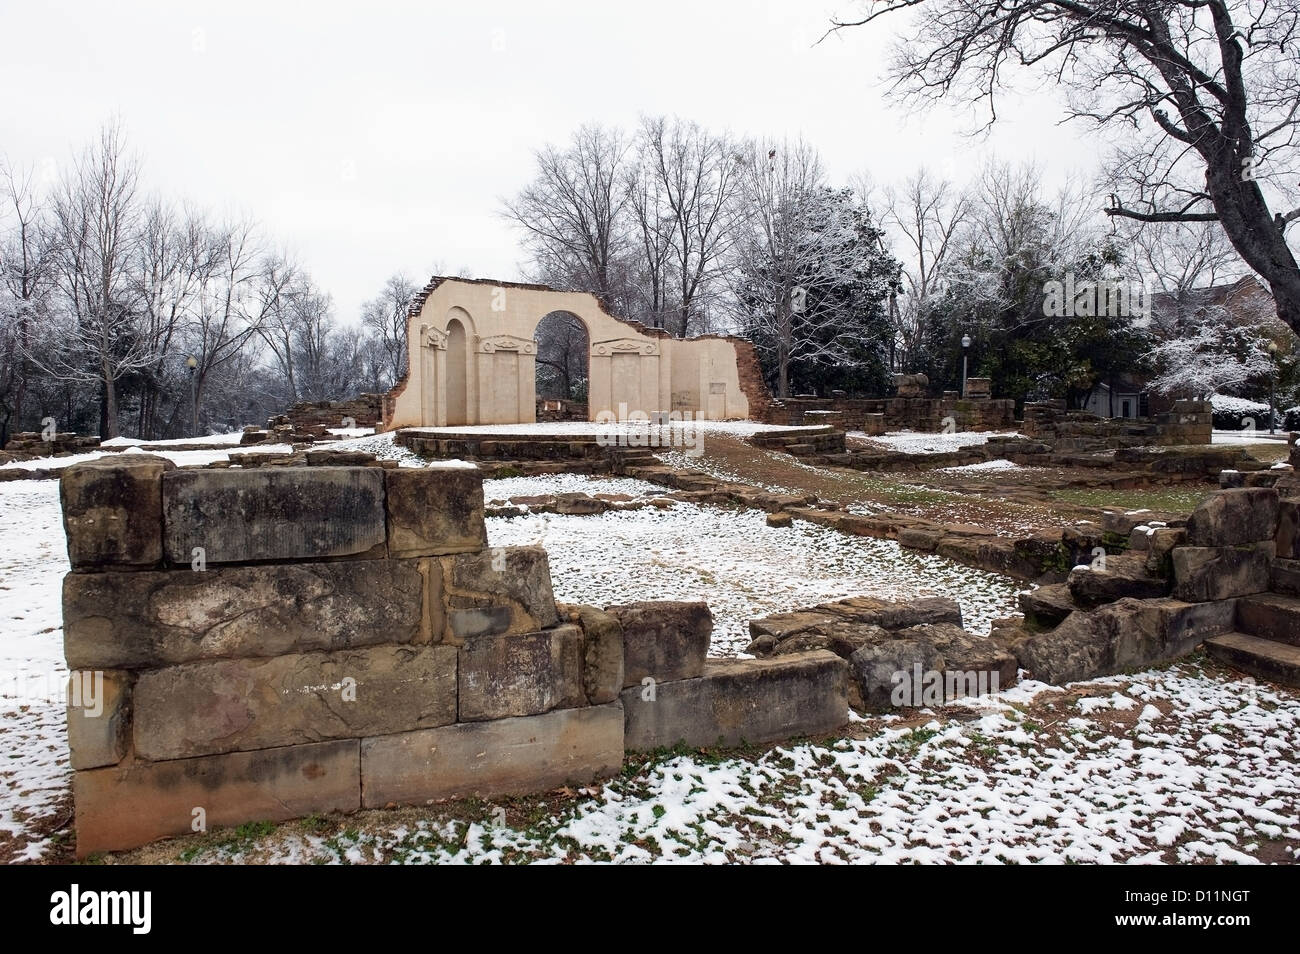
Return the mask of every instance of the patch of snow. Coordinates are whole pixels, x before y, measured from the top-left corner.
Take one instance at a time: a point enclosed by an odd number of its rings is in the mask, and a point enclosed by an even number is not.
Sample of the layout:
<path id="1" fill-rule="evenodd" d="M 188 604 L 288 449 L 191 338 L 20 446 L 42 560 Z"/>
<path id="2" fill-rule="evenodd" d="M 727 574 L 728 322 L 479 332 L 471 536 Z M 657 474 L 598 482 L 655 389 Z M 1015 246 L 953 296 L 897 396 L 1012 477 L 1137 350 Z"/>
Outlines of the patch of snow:
<path id="1" fill-rule="evenodd" d="M 937 472 L 953 473 L 1032 470 L 1037 468 L 1028 468 L 1006 459 L 993 459 L 966 465 L 943 468 L 939 468 Z"/>
<path id="2" fill-rule="evenodd" d="M 1020 433 L 1012 431 L 974 431 L 943 433 L 914 432 L 905 430 L 874 436 L 867 436 L 864 432 L 852 431 L 846 436 L 858 439 L 882 449 L 911 454 L 920 454 L 955 451 L 967 447 L 983 445 L 991 439 L 1001 439 L 1019 437 Z"/>

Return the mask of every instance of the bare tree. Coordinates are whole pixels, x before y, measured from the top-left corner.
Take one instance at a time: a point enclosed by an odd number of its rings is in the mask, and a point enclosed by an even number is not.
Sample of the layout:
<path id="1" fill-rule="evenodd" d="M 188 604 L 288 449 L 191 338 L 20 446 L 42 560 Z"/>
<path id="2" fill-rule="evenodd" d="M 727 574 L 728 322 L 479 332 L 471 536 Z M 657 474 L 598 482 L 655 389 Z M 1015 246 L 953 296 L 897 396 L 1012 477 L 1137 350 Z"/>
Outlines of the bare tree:
<path id="1" fill-rule="evenodd" d="M 671 254 L 675 233 L 673 212 L 670 208 L 662 179 L 643 163 L 638 163 L 626 173 L 626 189 L 634 226 L 633 231 L 639 269 L 636 285 L 640 295 L 632 313 L 650 327 L 663 328 L 668 308 Z"/>
<path id="2" fill-rule="evenodd" d="M 1146 222 L 1218 221 L 1242 259 L 1269 284 L 1281 319 L 1300 331 L 1300 268 L 1284 234 L 1287 224 L 1300 216 L 1295 187 L 1300 110 L 1300 4 L 1295 0 L 1162 0 L 865 0 L 861 16 L 833 23 L 833 29 L 864 25 L 901 10 L 913 10 L 908 39 L 899 44 L 889 72 L 896 87 L 925 100 L 953 94 L 987 105 L 991 122 L 996 119 L 996 96 L 1020 67 L 1046 69 L 1070 94 L 1069 116 L 1134 131 L 1116 139 L 1133 141 L 1117 150 L 1113 172 L 1115 191 L 1106 214 Z"/>
<path id="3" fill-rule="evenodd" d="M 732 198 L 740 182 L 740 156 L 725 136 L 710 133 L 694 122 L 658 117 L 643 120 L 639 138 L 639 161 L 644 171 L 658 179 L 669 215 L 666 219 L 671 237 L 668 247 L 675 285 L 677 326 L 674 330 L 679 337 L 687 337 L 693 327 L 695 301 L 713 279 L 731 240 Z"/>
<path id="4" fill-rule="evenodd" d="M 119 436 L 118 382 L 122 377 L 147 365 L 153 359 L 147 344 L 138 333 L 138 303 L 131 269 L 139 236 L 138 164 L 125 154 L 124 135 L 119 125 L 105 126 L 98 139 L 77 160 L 71 173 L 62 182 L 54 206 L 60 256 L 59 273 L 61 288 L 70 308 L 69 320 L 54 332 L 60 336 L 60 347 L 44 370 L 64 380 L 95 381 L 101 389 L 100 435 L 107 439 Z"/>
<path id="5" fill-rule="evenodd" d="M 851 367 L 876 347 L 880 329 L 871 330 L 875 308 L 897 283 L 897 263 L 880 249 L 880 239 L 867 211 L 849 191 L 828 188 L 818 153 L 804 141 L 758 142 L 746 146 L 739 200 L 739 231 L 731 257 L 735 299 L 748 335 L 769 367 L 775 367 L 777 397 L 789 397 L 792 363 L 828 366 Z"/>
<path id="6" fill-rule="evenodd" d="M 379 295 L 362 306 L 362 325 L 376 336 L 384 359 L 382 363 L 382 380 L 386 382 L 383 386 L 390 387 L 397 382 L 406 371 L 407 359 L 407 319 L 412 300 L 419 290 L 417 286 L 402 274 L 395 274 L 388 279 Z"/>
<path id="7" fill-rule="evenodd" d="M 549 145 L 534 154 L 538 172 L 533 182 L 505 205 L 505 215 L 524 231 L 524 243 L 539 271 L 551 281 L 560 280 L 572 288 L 590 291 L 612 304 L 619 303 L 622 289 L 618 285 L 616 263 L 628 242 L 623 214 L 626 203 L 625 166 L 628 145 L 622 133 L 591 123 L 578 129 L 567 149 Z"/>
<path id="8" fill-rule="evenodd" d="M 12 220 L 0 243 L 0 414 L 0 448 L 7 442 L 12 426 L 21 426 L 31 372 L 31 364 L 27 357 L 33 331 L 47 326 L 55 280 L 55 248 L 47 205 L 37 196 L 30 170 L 16 170 L 7 163 L 0 163 L 0 186 L 4 208 L 1 220 Z"/>
<path id="9" fill-rule="evenodd" d="M 906 180 L 900 190 L 887 190 L 884 223 L 900 237 L 905 295 L 902 307 L 894 309 L 895 337 L 901 351 L 902 368 L 907 369 L 921 350 L 922 320 L 926 310 L 944 287 L 945 272 L 950 262 L 956 235 L 965 222 L 970 209 L 970 199 L 951 183 L 923 168 Z"/>

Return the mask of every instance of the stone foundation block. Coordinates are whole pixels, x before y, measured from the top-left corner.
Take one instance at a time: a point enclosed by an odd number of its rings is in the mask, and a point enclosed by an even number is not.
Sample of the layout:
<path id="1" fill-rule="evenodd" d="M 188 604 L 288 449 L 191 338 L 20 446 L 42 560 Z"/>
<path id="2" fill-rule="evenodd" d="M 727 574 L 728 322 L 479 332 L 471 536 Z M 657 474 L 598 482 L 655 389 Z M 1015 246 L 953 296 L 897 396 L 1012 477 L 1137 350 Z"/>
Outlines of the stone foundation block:
<path id="1" fill-rule="evenodd" d="M 102 851 L 127 850 L 161 838 L 191 833 L 200 816 L 208 829 L 254 821 L 282 821 L 314 813 L 355 811 L 360 805 L 360 742 L 352 739 L 164 762 L 141 762 L 77 772 L 73 780 L 78 858 Z"/>
<path id="2" fill-rule="evenodd" d="M 425 580 L 416 561 L 377 560 L 247 567 L 215 567 L 199 573 L 190 570 L 68 574 L 63 585 L 64 649 L 70 669 L 146 668 L 216 657 L 270 656 L 296 652 L 345 649 L 381 643 L 402 643 L 421 639 Z"/>
<path id="3" fill-rule="evenodd" d="M 758 743 L 829 733 L 847 722 L 846 662 L 826 650 L 762 660 L 708 660 L 700 677 L 624 689 L 621 699 L 626 713 L 625 742 L 627 749 L 645 751 L 683 743 L 689 746 L 738 745 L 743 742 Z"/>
<path id="4" fill-rule="evenodd" d="M 621 706 L 617 704 L 560 710 L 536 716 L 470 723 L 364 739 L 361 743 L 362 802 L 365 808 L 378 808 L 393 804 L 419 804 L 474 795 L 485 797 L 542 792 L 561 786 L 583 784 L 619 773 L 623 759 L 624 715 Z"/>
<path id="5" fill-rule="evenodd" d="M 334 653 L 293 654 L 274 658 L 200 661 L 141 673 L 135 688 L 133 736 L 137 755 L 154 761 L 304 743 L 334 738 L 352 738 L 448 724 L 456 720 L 456 649 L 442 646 L 407 647 L 380 646 Z"/>
<path id="6" fill-rule="evenodd" d="M 207 564 L 321 559 L 342 556 L 385 555 L 386 528 L 384 482 L 386 470 L 368 467 L 283 467 L 248 470 L 191 470 L 170 472 L 163 478 L 164 545 L 166 558 L 174 564 L 191 566 L 199 547 Z"/>

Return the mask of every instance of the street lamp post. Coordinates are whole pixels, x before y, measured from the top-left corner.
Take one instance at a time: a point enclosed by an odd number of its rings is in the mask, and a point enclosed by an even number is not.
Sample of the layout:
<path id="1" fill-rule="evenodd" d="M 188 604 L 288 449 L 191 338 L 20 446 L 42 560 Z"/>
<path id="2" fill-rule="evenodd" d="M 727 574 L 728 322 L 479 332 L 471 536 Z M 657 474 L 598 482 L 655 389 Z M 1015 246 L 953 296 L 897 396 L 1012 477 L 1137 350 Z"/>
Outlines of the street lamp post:
<path id="1" fill-rule="evenodd" d="M 198 425 L 196 379 L 197 358 L 190 356 L 185 360 L 190 382 L 191 400 L 191 437 L 197 437 Z"/>
<path id="2" fill-rule="evenodd" d="M 962 376 L 961 383 L 961 396 L 964 400 L 966 396 L 967 388 L 968 350 L 973 340 L 968 335 L 964 335 L 961 340 L 963 351 Z"/>
<path id="3" fill-rule="evenodd" d="M 1269 435 L 1275 435 L 1275 390 L 1277 374 L 1277 358 L 1279 347 L 1276 341 L 1269 341 L 1267 348 L 1270 359 L 1270 368 Z"/>

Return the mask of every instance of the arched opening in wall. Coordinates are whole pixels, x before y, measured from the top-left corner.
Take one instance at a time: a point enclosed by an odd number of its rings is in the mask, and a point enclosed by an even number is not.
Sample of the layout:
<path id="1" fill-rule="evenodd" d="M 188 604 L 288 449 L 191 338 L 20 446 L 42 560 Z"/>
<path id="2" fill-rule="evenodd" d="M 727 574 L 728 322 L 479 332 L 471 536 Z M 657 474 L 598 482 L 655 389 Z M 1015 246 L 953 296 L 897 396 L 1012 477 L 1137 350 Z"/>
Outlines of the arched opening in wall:
<path id="1" fill-rule="evenodd" d="M 448 426 L 458 426 L 470 423 L 468 419 L 467 365 L 468 361 L 466 329 L 459 319 L 452 319 L 448 322 L 446 399 L 447 403 L 447 415 L 446 422 Z"/>
<path id="2" fill-rule="evenodd" d="M 555 419 L 586 420 L 589 382 L 589 335 L 584 322 L 570 311 L 554 311 L 543 317 L 534 331 L 536 346 L 535 371 L 535 389 L 538 405 L 538 420 Z"/>

